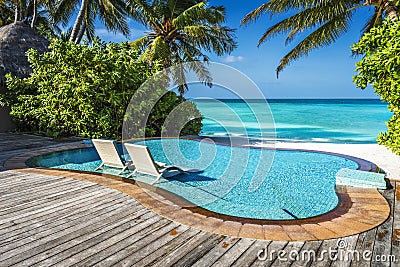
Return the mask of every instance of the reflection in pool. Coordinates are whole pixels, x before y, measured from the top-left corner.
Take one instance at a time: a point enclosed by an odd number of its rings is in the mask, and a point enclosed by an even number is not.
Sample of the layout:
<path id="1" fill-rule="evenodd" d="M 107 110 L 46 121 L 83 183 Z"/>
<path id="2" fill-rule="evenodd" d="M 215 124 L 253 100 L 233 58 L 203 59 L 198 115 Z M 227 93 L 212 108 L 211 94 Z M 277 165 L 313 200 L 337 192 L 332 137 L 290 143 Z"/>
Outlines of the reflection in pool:
<path id="1" fill-rule="evenodd" d="M 270 150 L 255 148 L 232 147 L 184 139 L 154 139 L 145 141 L 156 161 L 204 170 L 203 172 L 183 174 L 169 179 L 163 179 L 155 186 L 166 190 L 182 197 L 195 205 L 217 213 L 240 217 L 260 219 L 281 220 L 286 219 L 307 218 L 323 214 L 335 208 L 338 203 L 338 199 L 334 189 L 336 172 L 342 168 L 356 169 L 359 165 L 351 160 L 337 156 L 312 152 Z M 92 171 L 101 163 L 94 148 L 88 148 L 60 152 L 56 152 L 31 159 L 28 164 L 34 166 L 40 166 L 52 168 Z M 150 184 L 154 178 L 149 176 L 142 175 L 132 178 Z M 115 174 L 120 170 L 107 169 L 103 172 Z"/>

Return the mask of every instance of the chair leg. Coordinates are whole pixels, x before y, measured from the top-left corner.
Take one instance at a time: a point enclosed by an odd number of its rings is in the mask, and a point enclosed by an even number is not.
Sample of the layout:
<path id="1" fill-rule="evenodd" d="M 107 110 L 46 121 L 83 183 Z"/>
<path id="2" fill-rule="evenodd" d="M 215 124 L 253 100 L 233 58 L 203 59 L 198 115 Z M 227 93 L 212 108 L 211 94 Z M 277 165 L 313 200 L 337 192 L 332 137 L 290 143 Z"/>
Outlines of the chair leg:
<path id="1" fill-rule="evenodd" d="M 99 170 L 100 169 L 104 166 L 104 163 L 100 163 L 102 164 L 96 168 L 95 171 Z"/>
<path id="2" fill-rule="evenodd" d="M 128 168 L 128 166 L 125 166 L 122 170 L 122 171 L 117 174 L 120 175 L 125 172 Z"/>
<path id="3" fill-rule="evenodd" d="M 162 175 L 161 174 L 158 176 L 157 177 L 151 184 L 153 185 L 159 181 L 161 179 Z"/>
<path id="4" fill-rule="evenodd" d="M 126 177 L 129 178 L 133 176 L 137 173 L 137 170 L 134 170 L 131 174 Z"/>

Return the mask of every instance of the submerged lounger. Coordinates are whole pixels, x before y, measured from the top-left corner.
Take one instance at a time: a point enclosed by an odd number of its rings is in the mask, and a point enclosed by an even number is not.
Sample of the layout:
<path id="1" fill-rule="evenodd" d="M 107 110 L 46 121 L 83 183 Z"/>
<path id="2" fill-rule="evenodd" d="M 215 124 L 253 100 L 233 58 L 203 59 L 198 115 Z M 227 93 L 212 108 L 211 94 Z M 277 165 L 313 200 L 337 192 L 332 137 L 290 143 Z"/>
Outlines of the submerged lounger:
<path id="1" fill-rule="evenodd" d="M 336 184 L 340 185 L 344 185 L 358 187 L 369 188 L 373 188 L 386 189 L 385 174 L 356 170 L 344 168 L 339 170 L 336 174 Z"/>
<path id="2" fill-rule="evenodd" d="M 175 166 L 167 166 L 163 163 L 155 162 L 147 146 L 140 145 L 127 143 L 126 142 L 125 146 L 135 168 L 134 172 L 127 177 L 131 177 L 137 173 L 147 174 L 148 175 L 154 176 L 157 178 L 151 183 L 154 184 L 157 182 L 163 177 L 168 178 L 179 174 L 183 172 L 200 172 L 199 170 L 189 169 L 183 167 Z"/>
<path id="3" fill-rule="evenodd" d="M 116 146 L 116 142 L 113 140 L 93 139 L 92 141 L 94 146 L 102 161 L 101 165 L 95 169 L 98 170 L 104 167 L 104 166 L 116 168 L 120 168 L 122 169 L 120 173 L 118 174 L 121 174 L 128 169 L 129 165 L 130 167 L 130 162 L 125 162 L 121 157 L 118 151 Z"/>

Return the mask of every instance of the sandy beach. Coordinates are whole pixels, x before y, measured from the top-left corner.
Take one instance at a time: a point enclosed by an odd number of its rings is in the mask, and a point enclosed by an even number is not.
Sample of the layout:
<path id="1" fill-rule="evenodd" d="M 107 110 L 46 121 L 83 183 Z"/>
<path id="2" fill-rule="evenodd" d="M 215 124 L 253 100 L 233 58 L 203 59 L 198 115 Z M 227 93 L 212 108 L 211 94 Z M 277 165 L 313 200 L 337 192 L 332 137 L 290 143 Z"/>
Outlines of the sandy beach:
<path id="1" fill-rule="evenodd" d="M 374 144 L 347 144 L 325 143 L 303 143 L 277 142 L 275 145 L 276 148 L 291 149 L 304 149 L 313 150 L 324 151 L 343 154 L 360 158 L 370 161 L 376 164 L 377 166 L 385 171 L 388 179 L 395 181 L 400 181 L 400 156 L 396 155 L 382 145 Z M 251 146 L 261 147 L 265 146 L 271 147 L 271 144 L 265 144 L 259 143 Z"/>

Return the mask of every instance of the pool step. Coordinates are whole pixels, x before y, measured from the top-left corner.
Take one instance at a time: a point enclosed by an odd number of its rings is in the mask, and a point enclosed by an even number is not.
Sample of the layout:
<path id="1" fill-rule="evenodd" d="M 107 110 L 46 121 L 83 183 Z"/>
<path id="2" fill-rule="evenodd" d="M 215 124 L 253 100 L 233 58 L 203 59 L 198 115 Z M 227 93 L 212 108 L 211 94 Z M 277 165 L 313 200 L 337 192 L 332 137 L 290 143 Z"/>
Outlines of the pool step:
<path id="1" fill-rule="evenodd" d="M 367 188 L 373 188 L 386 189 L 385 174 L 379 173 L 369 172 L 344 168 L 339 170 L 336 174 L 336 185 L 342 185 L 358 187 Z"/>

